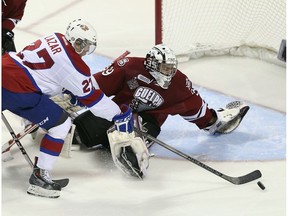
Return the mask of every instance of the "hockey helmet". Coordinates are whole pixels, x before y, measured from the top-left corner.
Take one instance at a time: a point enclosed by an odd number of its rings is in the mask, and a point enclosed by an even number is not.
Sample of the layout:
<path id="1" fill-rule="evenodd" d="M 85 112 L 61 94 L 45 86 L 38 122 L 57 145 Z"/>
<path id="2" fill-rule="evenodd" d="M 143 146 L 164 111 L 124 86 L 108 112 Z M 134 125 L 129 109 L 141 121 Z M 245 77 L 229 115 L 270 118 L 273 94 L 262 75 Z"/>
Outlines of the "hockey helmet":
<path id="1" fill-rule="evenodd" d="M 82 20 L 83 19 L 76 19 L 69 23 L 69 24 L 66 31 L 65 37 L 72 45 L 77 53 L 80 54 L 85 50 L 87 51 L 86 54 L 88 55 L 92 53 L 96 49 L 97 43 L 97 33 L 93 27 L 88 23 L 87 22 Z M 79 51 L 74 48 L 76 44 L 79 48 L 80 46 L 80 51 Z"/>
<path id="2" fill-rule="evenodd" d="M 147 53 L 146 58 L 144 62 L 144 66 L 155 79 L 159 86 L 163 88 L 163 89 L 167 89 L 171 82 L 172 78 L 175 74 L 177 70 L 177 59 L 175 55 L 171 49 L 165 45 L 163 44 L 159 44 L 155 46 Z"/>

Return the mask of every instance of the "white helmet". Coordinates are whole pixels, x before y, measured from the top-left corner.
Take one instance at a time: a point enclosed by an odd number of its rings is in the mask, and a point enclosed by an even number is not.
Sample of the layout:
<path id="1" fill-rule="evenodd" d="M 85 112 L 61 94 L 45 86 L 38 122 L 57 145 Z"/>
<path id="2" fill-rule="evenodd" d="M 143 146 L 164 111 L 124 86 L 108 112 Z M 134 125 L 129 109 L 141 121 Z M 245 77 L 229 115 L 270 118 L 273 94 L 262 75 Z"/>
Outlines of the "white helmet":
<path id="1" fill-rule="evenodd" d="M 175 55 L 171 49 L 163 44 L 159 44 L 155 46 L 147 53 L 146 58 L 144 62 L 145 67 L 149 72 L 155 79 L 159 86 L 163 88 L 163 89 L 167 89 L 171 82 L 172 78 L 175 74 L 177 70 L 177 60 Z"/>
<path id="2" fill-rule="evenodd" d="M 91 54 L 96 49 L 97 43 L 97 33 L 92 26 L 88 23 L 80 19 L 79 19 L 71 21 L 68 26 L 66 31 L 65 38 L 71 43 L 75 50 L 75 43 L 80 46 L 82 50 L 76 53 L 80 54 L 87 45 L 89 46 L 89 51 L 85 54 Z"/>

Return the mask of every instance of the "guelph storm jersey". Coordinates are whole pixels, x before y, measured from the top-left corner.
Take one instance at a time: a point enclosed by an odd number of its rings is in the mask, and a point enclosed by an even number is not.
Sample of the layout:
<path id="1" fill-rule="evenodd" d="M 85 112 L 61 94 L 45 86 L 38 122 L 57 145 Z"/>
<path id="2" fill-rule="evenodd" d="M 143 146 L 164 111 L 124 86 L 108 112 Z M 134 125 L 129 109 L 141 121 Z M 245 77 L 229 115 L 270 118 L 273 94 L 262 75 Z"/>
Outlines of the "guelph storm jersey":
<path id="1" fill-rule="evenodd" d="M 212 116 L 207 104 L 192 86 L 192 82 L 181 72 L 177 70 L 168 89 L 161 88 L 150 74 L 145 68 L 144 64 L 145 58 L 133 57 L 126 57 L 104 71 L 94 74 L 94 77 L 102 91 L 108 96 L 114 96 L 113 99 L 117 104 L 127 104 L 136 112 L 146 112 L 153 116 L 161 126 L 169 115 L 174 115 L 179 114 L 186 120 L 193 123 L 196 123 L 199 128 L 205 127 Z"/>

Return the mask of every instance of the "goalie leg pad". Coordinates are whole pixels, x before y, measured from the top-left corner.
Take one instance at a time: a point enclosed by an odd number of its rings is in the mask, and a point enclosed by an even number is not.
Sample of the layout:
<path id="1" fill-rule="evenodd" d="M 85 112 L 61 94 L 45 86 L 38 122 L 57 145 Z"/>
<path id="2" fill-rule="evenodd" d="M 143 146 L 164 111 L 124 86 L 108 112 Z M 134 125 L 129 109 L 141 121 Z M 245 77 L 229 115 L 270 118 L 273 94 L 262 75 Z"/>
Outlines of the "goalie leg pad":
<path id="1" fill-rule="evenodd" d="M 141 179 L 143 178 L 143 172 L 141 172 L 138 162 L 137 156 L 136 155 L 132 149 L 133 148 L 129 145 L 128 145 L 120 148 L 120 151 L 118 155 L 116 156 L 115 161 L 115 162 L 122 171 L 124 171 L 124 173 L 129 175 L 130 176 L 137 177 Z"/>
<path id="2" fill-rule="evenodd" d="M 74 146 L 76 147 L 78 145 L 75 145 L 73 146 L 73 143 L 72 143 L 75 130 L 76 125 L 72 124 L 70 129 L 64 141 L 64 142 L 61 152 L 60 156 L 68 158 L 71 158 L 72 156 L 72 150 L 76 150 L 78 149 L 74 149 Z"/>
<path id="3" fill-rule="evenodd" d="M 223 134 L 230 133 L 236 129 L 240 124 L 242 120 L 248 111 L 249 110 L 249 106 L 245 105 L 243 102 L 239 101 L 235 101 L 228 103 L 225 108 L 226 109 L 220 109 L 216 111 L 217 119 L 215 123 L 210 126 L 205 128 L 205 130 L 208 130 L 210 134 L 221 133 Z"/>
<path id="4" fill-rule="evenodd" d="M 135 133 L 125 133 L 113 130 L 114 132 L 108 131 L 108 135 L 112 157 L 116 167 L 120 169 L 123 173 L 129 176 L 136 177 L 142 179 L 147 175 L 147 170 L 149 166 L 149 161 L 150 155 L 146 146 L 142 138 L 138 137 L 135 137 Z"/>

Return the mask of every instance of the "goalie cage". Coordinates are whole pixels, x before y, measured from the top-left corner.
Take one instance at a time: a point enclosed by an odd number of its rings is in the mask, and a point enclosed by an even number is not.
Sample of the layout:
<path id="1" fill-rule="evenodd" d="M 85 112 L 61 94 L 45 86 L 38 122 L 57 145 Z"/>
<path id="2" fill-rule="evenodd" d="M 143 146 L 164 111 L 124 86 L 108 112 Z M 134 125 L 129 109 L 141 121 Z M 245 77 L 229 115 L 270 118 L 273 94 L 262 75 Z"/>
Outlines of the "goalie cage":
<path id="1" fill-rule="evenodd" d="M 258 58 L 284 67 L 285 63 L 277 58 L 277 54 L 282 40 L 286 38 L 286 0 L 263 0 L 259 1 L 243 0 L 239 1 L 221 0 L 216 1 L 206 0 L 199 1 L 183 0 L 176 1 L 172 0 L 155 0 L 155 44 L 163 43 L 167 45 L 174 51 L 177 56 L 179 61 L 187 61 L 191 59 L 206 56 L 226 55 L 227 54 L 239 56 L 247 56 L 253 58 Z"/>

